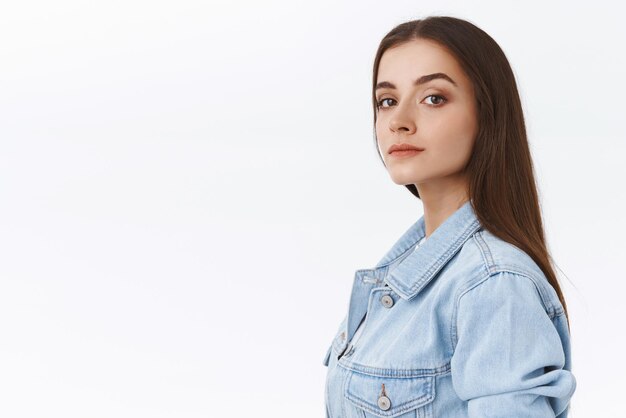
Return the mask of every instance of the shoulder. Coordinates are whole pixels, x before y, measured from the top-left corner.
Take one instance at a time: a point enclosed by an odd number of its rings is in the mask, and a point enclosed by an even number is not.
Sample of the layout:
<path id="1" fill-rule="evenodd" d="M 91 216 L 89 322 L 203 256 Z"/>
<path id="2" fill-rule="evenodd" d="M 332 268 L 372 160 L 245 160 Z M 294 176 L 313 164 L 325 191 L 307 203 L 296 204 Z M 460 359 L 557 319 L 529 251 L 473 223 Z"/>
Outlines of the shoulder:
<path id="1" fill-rule="evenodd" d="M 478 263 L 481 267 L 473 269 L 476 273 L 460 284 L 457 290 L 457 302 L 465 295 L 478 287 L 491 287 L 499 290 L 503 293 L 498 297 L 521 297 L 520 292 L 530 293 L 539 299 L 543 305 L 545 310 L 551 317 L 563 313 L 563 309 L 557 294 L 538 264 L 524 251 L 518 247 L 501 239 L 485 229 L 481 229 L 472 235 L 465 244 L 461 254 L 466 253 L 466 260 L 458 260 L 462 262 Z"/>

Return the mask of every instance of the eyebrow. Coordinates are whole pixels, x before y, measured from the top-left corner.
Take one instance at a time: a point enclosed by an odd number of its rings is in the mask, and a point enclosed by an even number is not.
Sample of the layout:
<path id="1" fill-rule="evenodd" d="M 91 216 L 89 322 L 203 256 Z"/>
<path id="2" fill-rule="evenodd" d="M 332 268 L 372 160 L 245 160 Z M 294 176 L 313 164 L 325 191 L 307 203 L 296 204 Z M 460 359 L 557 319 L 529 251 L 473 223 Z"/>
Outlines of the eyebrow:
<path id="1" fill-rule="evenodd" d="M 444 73 L 432 73 L 434 74 L 425 75 L 420 77 L 414 81 L 413 85 L 416 86 L 421 85 L 436 79 L 442 79 L 447 81 L 458 87 L 455 81 L 446 74 Z M 375 89 L 376 90 L 383 88 L 396 89 L 396 87 L 393 83 L 386 81 L 378 82 Z"/>

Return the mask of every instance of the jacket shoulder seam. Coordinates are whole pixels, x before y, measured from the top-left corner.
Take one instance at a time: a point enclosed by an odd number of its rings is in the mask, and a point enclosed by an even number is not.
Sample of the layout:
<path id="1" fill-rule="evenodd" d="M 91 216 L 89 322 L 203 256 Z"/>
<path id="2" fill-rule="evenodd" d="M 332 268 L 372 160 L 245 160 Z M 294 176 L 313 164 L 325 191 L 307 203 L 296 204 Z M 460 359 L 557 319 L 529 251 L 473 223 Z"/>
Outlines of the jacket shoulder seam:
<path id="1" fill-rule="evenodd" d="M 507 272 L 524 276 L 530 279 L 534 282 L 535 286 L 541 297 L 545 309 L 550 316 L 551 320 L 554 317 L 564 313 L 563 307 L 555 306 L 551 303 L 550 298 L 545 289 L 545 284 L 543 285 L 536 279 L 535 274 L 522 266 L 512 266 L 501 263 L 495 263 L 492 252 L 483 237 L 484 230 L 482 230 L 475 234 L 475 240 L 478 245 L 487 269 L 490 275 L 495 275 L 501 272 Z M 549 285 L 546 279 L 542 281 L 545 282 Z"/>
<path id="2" fill-rule="evenodd" d="M 491 273 L 495 267 L 495 263 L 491 252 L 489 247 L 483 238 L 483 230 L 481 230 L 472 236 L 480 252 L 483 259 L 484 264 L 488 272 Z"/>
<path id="3" fill-rule="evenodd" d="M 536 278 L 525 272 L 509 268 L 498 268 L 484 276 L 465 283 L 459 290 L 455 299 L 451 324 L 451 328 L 450 332 L 451 336 L 452 354 L 456 348 L 458 335 L 457 334 L 458 311 L 462 297 L 485 282 L 501 273 L 510 273 L 519 277 L 523 277 L 531 281 L 534 287 L 538 293 L 544 310 L 551 320 L 564 313 L 562 308 L 556 309 L 549 303 L 540 285 L 537 282 Z"/>

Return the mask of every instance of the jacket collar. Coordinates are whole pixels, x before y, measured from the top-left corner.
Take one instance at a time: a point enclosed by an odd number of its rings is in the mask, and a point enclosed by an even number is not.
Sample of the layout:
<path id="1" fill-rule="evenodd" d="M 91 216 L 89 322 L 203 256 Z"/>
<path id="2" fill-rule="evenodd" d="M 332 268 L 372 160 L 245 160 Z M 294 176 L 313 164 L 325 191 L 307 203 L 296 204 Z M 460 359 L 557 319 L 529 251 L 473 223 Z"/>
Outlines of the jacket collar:
<path id="1" fill-rule="evenodd" d="M 413 250 L 415 246 L 425 235 L 425 224 L 423 216 L 406 231 L 392 247 L 377 265 L 376 269 L 385 267 L 407 252 L 411 251 L 409 255 L 386 276 L 385 281 L 389 286 L 404 299 L 412 299 L 428 284 L 474 233 L 482 228 L 477 218 L 470 201 L 467 201 L 441 224 L 435 230 L 421 245 L 416 251 Z"/>

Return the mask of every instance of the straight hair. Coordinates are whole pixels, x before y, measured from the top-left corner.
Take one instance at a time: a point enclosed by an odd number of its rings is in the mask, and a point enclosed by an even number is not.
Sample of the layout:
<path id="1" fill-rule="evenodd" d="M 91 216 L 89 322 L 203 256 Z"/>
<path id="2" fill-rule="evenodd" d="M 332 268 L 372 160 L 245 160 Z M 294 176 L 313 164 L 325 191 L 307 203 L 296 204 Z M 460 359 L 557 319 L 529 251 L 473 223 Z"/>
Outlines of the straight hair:
<path id="1" fill-rule="evenodd" d="M 376 149 L 383 165 L 375 129 L 378 111 L 375 91 L 381 57 L 387 49 L 418 39 L 435 41 L 453 55 L 473 84 L 478 112 L 478 131 L 471 157 L 463 170 L 469 180 L 468 192 L 472 207 L 483 227 L 494 235 L 526 252 L 540 268 L 556 292 L 563 307 L 569 328 L 569 319 L 565 300 L 552 265 L 553 261 L 546 244 L 533 165 L 528 143 L 523 111 L 514 75 L 509 62 L 499 45 L 484 31 L 468 21 L 450 16 L 432 16 L 399 24 L 383 37 L 376 53 L 373 69 L 372 98 L 374 113 L 374 136 Z M 406 188 L 415 196 L 421 200 L 415 184 L 406 184 Z"/>

